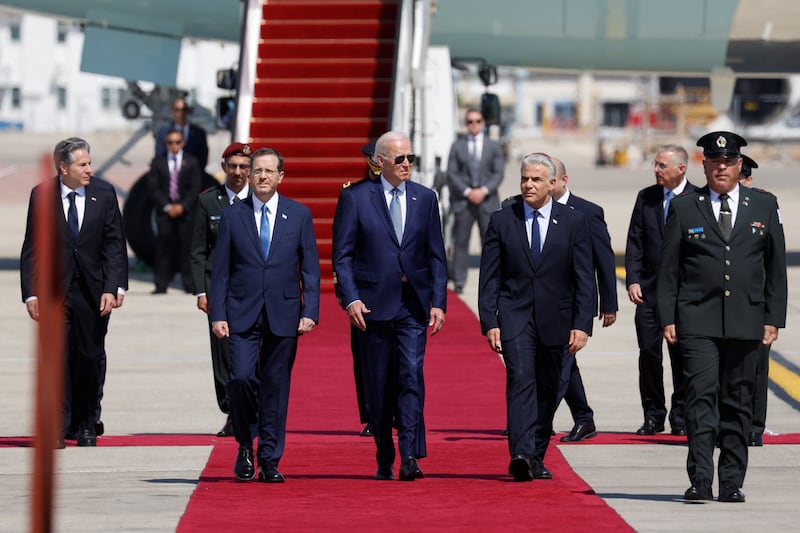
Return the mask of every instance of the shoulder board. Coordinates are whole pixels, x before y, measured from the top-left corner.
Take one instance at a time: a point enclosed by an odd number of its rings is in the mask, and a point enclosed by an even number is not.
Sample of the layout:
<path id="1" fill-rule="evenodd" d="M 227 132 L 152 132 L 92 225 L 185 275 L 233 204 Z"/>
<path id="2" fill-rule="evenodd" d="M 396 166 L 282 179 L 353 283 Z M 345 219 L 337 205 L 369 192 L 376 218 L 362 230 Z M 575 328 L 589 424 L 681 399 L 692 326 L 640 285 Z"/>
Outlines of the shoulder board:
<path id="1" fill-rule="evenodd" d="M 342 185 L 342 189 L 344 189 L 348 188 L 352 185 L 351 181 L 347 181 Z"/>

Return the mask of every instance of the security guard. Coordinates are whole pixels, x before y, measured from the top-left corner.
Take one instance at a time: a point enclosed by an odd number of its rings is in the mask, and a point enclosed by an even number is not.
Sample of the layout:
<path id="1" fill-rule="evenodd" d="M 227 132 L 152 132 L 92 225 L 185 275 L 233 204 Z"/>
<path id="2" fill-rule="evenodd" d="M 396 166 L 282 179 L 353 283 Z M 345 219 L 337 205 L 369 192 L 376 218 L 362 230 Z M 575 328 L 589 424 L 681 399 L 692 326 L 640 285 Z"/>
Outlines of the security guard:
<path id="1" fill-rule="evenodd" d="M 755 388 L 753 399 L 753 408 L 752 427 L 748 437 L 748 446 L 763 446 L 763 436 L 766 426 L 767 400 L 769 379 L 768 375 L 769 365 L 770 345 L 760 344 L 757 362 Z M 739 184 L 751 188 L 752 178 L 752 169 L 758 168 L 758 164 L 751 158 L 741 153 L 742 163 Z"/>
<path id="2" fill-rule="evenodd" d="M 739 148 L 748 144 L 738 134 L 718 130 L 704 136 L 696 143 L 704 149 L 704 168 L 707 186 L 677 197 L 671 201 L 664 233 L 663 256 L 658 282 L 658 306 L 665 337 L 669 343 L 679 343 L 683 352 L 686 383 L 685 413 L 688 441 L 687 471 L 692 484 L 683 497 L 687 500 L 713 500 L 711 484 L 714 473 L 713 457 L 715 442 L 719 441 L 720 453 L 718 464 L 719 502 L 744 502 L 743 486 L 748 460 L 747 437 L 751 427 L 753 394 L 759 345 L 772 343 L 785 323 L 787 304 L 787 287 L 785 245 L 781 217 L 776 197 L 738 184 L 742 161 Z"/>

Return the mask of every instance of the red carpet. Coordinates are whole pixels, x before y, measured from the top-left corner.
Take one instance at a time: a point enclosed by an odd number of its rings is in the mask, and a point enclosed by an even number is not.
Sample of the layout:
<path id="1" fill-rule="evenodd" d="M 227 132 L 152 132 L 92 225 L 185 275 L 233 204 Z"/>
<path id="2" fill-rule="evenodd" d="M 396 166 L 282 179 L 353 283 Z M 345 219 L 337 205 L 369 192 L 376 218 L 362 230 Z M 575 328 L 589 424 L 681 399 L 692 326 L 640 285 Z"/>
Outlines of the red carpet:
<path id="1" fill-rule="evenodd" d="M 430 339 L 425 368 L 427 389 L 426 412 L 429 457 L 421 461 L 426 479 L 408 483 L 375 481 L 374 442 L 360 436 L 349 348 L 349 326 L 333 295 L 323 295 L 320 326 L 314 333 L 302 339 L 293 376 L 286 451 L 280 466 L 288 481 L 282 485 L 237 482 L 231 473 L 237 447 L 233 440 L 218 441 L 177 529 L 181 532 L 243 529 L 258 526 L 306 530 L 369 529 L 418 531 L 433 530 L 584 530 L 588 522 L 595 531 L 623 531 L 631 528 L 574 473 L 554 445 L 546 460 L 555 480 L 517 484 L 506 473 L 508 460 L 507 441 L 498 434 L 505 421 L 504 392 L 504 371 L 496 355 L 488 351 L 473 313 L 456 297 L 450 299 L 446 325 L 440 334 Z"/>

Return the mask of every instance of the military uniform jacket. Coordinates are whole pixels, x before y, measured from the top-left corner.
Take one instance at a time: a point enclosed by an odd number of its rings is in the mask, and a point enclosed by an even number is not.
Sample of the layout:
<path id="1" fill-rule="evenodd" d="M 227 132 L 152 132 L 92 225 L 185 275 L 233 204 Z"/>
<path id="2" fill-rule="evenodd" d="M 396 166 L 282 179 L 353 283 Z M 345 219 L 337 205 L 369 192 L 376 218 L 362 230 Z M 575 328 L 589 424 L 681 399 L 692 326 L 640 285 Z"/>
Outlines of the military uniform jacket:
<path id="1" fill-rule="evenodd" d="M 764 324 L 784 328 L 787 305 L 787 284 L 784 234 L 776 197 L 768 193 L 740 186 L 738 211 L 730 239 L 725 242 L 713 213 L 708 186 L 672 199 L 664 232 L 663 251 L 657 289 L 658 307 L 662 325 L 676 324 L 676 334 L 738 339 L 762 339 Z"/>

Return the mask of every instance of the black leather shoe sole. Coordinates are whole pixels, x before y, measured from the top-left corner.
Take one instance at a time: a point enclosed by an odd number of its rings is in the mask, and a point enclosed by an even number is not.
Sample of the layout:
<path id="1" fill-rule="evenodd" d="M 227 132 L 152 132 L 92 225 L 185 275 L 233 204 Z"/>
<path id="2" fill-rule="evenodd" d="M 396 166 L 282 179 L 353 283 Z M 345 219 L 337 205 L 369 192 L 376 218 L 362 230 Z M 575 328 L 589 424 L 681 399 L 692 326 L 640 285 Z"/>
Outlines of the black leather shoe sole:
<path id="1" fill-rule="evenodd" d="M 713 501 L 713 495 L 711 491 L 710 487 L 706 489 L 693 485 L 684 493 L 684 500 L 696 502 L 709 501 Z"/>
<path id="2" fill-rule="evenodd" d="M 516 482 L 532 481 L 533 479 L 529 462 L 525 458 L 520 456 L 521 457 L 514 457 L 510 462 L 508 471 L 513 477 Z"/>
<path id="3" fill-rule="evenodd" d="M 531 474 L 533 478 L 537 480 L 548 480 L 553 478 L 552 473 L 542 464 L 534 464 L 531 468 Z"/>

